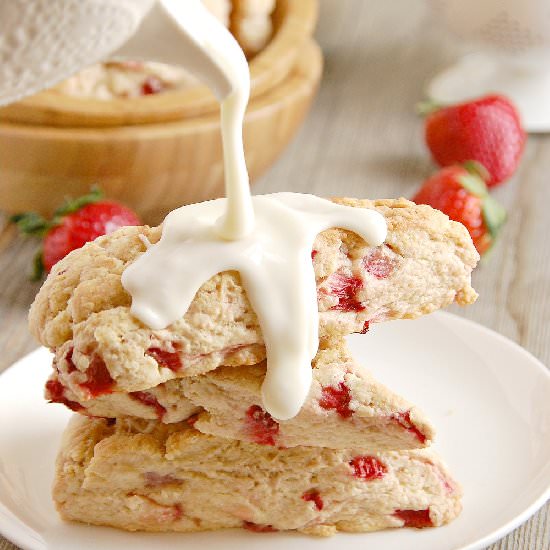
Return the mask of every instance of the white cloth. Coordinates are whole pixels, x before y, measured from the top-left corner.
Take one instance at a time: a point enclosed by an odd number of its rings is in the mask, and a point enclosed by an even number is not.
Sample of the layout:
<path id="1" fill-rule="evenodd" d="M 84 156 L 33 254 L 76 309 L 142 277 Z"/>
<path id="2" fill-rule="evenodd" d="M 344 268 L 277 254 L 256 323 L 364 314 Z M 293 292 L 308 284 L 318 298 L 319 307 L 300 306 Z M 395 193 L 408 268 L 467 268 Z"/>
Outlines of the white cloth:
<path id="1" fill-rule="evenodd" d="M 1 0 L 0 5 L 0 105 L 9 103 L 53 85 L 73 74 L 81 69 L 105 58 L 129 39 L 153 4 L 155 0 Z"/>

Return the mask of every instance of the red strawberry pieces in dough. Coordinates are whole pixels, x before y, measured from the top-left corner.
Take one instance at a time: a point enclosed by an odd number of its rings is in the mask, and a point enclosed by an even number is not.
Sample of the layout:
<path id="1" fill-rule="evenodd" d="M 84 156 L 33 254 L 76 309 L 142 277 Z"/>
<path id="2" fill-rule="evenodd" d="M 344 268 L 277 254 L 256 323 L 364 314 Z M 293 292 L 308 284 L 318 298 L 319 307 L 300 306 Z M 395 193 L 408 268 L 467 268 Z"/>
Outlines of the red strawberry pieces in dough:
<path id="1" fill-rule="evenodd" d="M 316 490 L 305 491 L 301 498 L 307 502 L 313 502 L 317 510 L 320 511 L 323 509 L 324 503 L 321 497 L 319 492 Z"/>
<path id="2" fill-rule="evenodd" d="M 422 510 L 396 510 L 393 515 L 400 519 L 404 522 L 404 527 L 411 527 L 419 529 L 429 527 L 433 527 L 433 523 L 430 517 L 430 512 L 429 508 Z"/>
<path id="3" fill-rule="evenodd" d="M 330 290 L 330 294 L 338 298 L 338 303 L 331 308 L 332 310 L 351 311 L 361 311 L 365 309 L 364 305 L 356 298 L 356 294 L 363 286 L 363 282 L 359 277 L 346 275 L 339 273 L 335 273 L 329 277 L 328 281 Z"/>
<path id="4" fill-rule="evenodd" d="M 366 455 L 368 456 L 362 456 L 354 457 L 349 463 L 352 468 L 354 476 L 365 481 L 369 481 L 382 478 L 387 472 L 387 466 L 374 456 Z"/>
<path id="5" fill-rule="evenodd" d="M 159 420 L 163 421 L 162 420 L 166 412 L 166 408 L 159 403 L 155 396 L 150 393 L 141 391 L 134 392 L 130 392 L 129 395 L 134 400 L 138 401 L 147 406 L 154 408 Z"/>
<path id="6" fill-rule="evenodd" d="M 96 397 L 103 394 L 112 393 L 115 383 L 108 370 L 102 358 L 98 355 L 94 353 L 87 371 L 86 369 L 87 380 L 79 385 L 88 391 L 91 397 Z"/>
<path id="7" fill-rule="evenodd" d="M 74 363 L 72 358 L 74 350 L 74 348 L 70 347 L 65 357 L 65 360 L 67 364 L 67 373 L 70 374 L 76 371 L 77 369 Z"/>
<path id="8" fill-rule="evenodd" d="M 392 273 L 395 267 L 395 262 L 392 258 L 385 254 L 381 248 L 374 248 L 368 255 L 363 258 L 362 263 L 366 272 L 378 279 L 384 279 L 389 277 Z"/>
<path id="9" fill-rule="evenodd" d="M 190 416 L 186 419 L 187 424 L 192 427 L 194 427 L 195 423 L 197 422 L 199 418 L 199 414 L 197 413 Z"/>
<path id="10" fill-rule="evenodd" d="M 343 418 L 347 418 L 351 417 L 354 411 L 349 407 L 351 399 L 350 390 L 344 382 L 340 382 L 337 387 L 326 387 L 322 388 L 322 395 L 319 401 L 319 405 L 326 410 L 333 409 Z"/>
<path id="11" fill-rule="evenodd" d="M 169 505 L 165 505 L 158 502 L 149 496 L 136 494 L 135 496 L 138 496 L 151 504 L 153 508 L 152 514 L 147 514 L 149 521 L 160 524 L 171 523 L 178 521 L 183 517 L 183 509 L 179 504 Z"/>
<path id="12" fill-rule="evenodd" d="M 248 521 L 243 521 L 243 528 L 253 532 L 259 533 L 274 532 L 279 531 L 270 525 L 263 525 Z"/>
<path id="13" fill-rule="evenodd" d="M 46 391 L 47 397 L 51 403 L 59 403 L 63 404 L 70 409 L 75 412 L 83 411 L 84 407 L 78 403 L 65 398 L 64 393 L 65 388 L 59 380 L 48 380 L 46 383 Z"/>
<path id="14" fill-rule="evenodd" d="M 395 421 L 402 427 L 416 436 L 421 443 L 425 443 L 426 437 L 418 428 L 412 421 L 410 417 L 410 411 L 406 411 L 390 417 Z"/>
<path id="15" fill-rule="evenodd" d="M 358 299 L 357 294 L 364 286 L 362 278 L 356 275 L 349 275 L 341 273 L 333 273 L 327 280 L 330 295 L 334 296 L 338 298 L 338 303 L 330 309 L 350 312 L 352 311 L 357 312 L 363 311 L 365 307 L 362 302 Z M 362 267 L 366 273 L 377 279 L 384 279 L 389 277 L 395 269 L 395 260 L 385 253 L 385 247 L 380 247 L 371 250 L 361 261 Z"/>
<path id="16" fill-rule="evenodd" d="M 272 418 L 270 414 L 257 405 L 253 405 L 246 411 L 245 430 L 248 436 L 256 443 L 266 445 L 275 445 L 279 430 L 279 424 Z"/>
<path id="17" fill-rule="evenodd" d="M 180 354 L 178 350 L 172 351 L 164 350 L 160 348 L 156 347 L 151 347 L 147 349 L 147 355 L 151 356 L 156 360 L 160 367 L 167 368 L 175 372 L 180 371 L 183 367 Z M 176 345 L 173 346 L 176 348 Z"/>

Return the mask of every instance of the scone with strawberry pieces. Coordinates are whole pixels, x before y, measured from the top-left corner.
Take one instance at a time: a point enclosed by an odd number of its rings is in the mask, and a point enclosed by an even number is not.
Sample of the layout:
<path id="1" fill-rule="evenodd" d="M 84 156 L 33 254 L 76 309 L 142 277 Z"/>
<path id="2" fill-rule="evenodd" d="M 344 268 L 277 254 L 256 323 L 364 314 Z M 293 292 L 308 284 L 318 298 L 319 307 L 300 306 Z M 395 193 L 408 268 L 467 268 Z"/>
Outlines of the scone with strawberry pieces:
<path id="1" fill-rule="evenodd" d="M 370 452 L 418 448 L 428 446 L 433 439 L 434 430 L 422 412 L 378 382 L 351 358 L 343 340 L 331 342 L 321 342 L 321 348 L 312 364 L 313 379 L 309 395 L 297 416 L 285 421 L 276 421 L 262 407 L 261 387 L 266 371 L 266 362 L 252 366 L 221 367 L 206 374 L 172 380 L 142 392 L 104 394 L 87 401 L 77 387 L 73 394 L 72 388 L 63 386 L 57 373 L 46 383 L 46 399 L 63 403 L 76 412 L 91 416 L 116 417 L 127 416 L 173 423 L 189 419 L 199 431 L 218 436 L 280 447 L 313 446 L 341 449 L 355 448 Z M 67 372 L 65 363 L 59 372 Z"/>
<path id="2" fill-rule="evenodd" d="M 164 330 L 151 330 L 130 313 L 131 298 L 121 284 L 122 272 L 146 250 L 147 242 L 156 243 L 161 236 L 161 227 L 127 227 L 98 239 L 71 253 L 53 268 L 31 307 L 30 328 L 39 341 L 55 353 L 54 367 L 67 366 L 60 374 L 62 384 L 91 398 L 114 392 L 142 392 L 174 378 L 199 375 L 222 366 L 255 365 L 266 359 L 259 323 L 236 272 L 222 272 L 203 284 L 185 315 Z M 388 227 L 387 241 L 380 247 L 371 247 L 354 233 L 338 229 L 327 230 L 317 236 L 312 253 L 318 291 L 319 331 L 321 338 L 334 338 L 354 332 L 364 332 L 370 323 L 403 318 L 415 318 L 455 302 L 464 305 L 472 303 L 477 296 L 471 285 L 471 273 L 479 258 L 466 229 L 443 214 L 427 206 L 419 206 L 404 199 L 371 201 L 367 200 L 341 199 L 335 201 L 355 207 L 375 209 L 385 217 Z"/>
<path id="3" fill-rule="evenodd" d="M 233 0 L 230 27 L 231 31 L 239 43 L 247 57 L 251 57 L 263 49 L 269 41 L 273 32 L 273 24 L 271 15 L 275 8 L 276 0 Z"/>
<path id="4" fill-rule="evenodd" d="M 54 500 L 63 519 L 130 530 L 185 532 L 240 527 L 254 531 L 294 530 L 315 535 L 331 535 L 339 531 L 364 532 L 396 527 L 426 528 L 440 526 L 454 519 L 461 511 L 461 490 L 434 453 L 424 450 L 365 454 L 356 450 L 337 450 L 301 447 L 282 449 L 202 434 L 186 423 L 165 425 L 156 422 L 91 419 L 76 414 L 66 431 L 58 458 L 54 488 Z"/>

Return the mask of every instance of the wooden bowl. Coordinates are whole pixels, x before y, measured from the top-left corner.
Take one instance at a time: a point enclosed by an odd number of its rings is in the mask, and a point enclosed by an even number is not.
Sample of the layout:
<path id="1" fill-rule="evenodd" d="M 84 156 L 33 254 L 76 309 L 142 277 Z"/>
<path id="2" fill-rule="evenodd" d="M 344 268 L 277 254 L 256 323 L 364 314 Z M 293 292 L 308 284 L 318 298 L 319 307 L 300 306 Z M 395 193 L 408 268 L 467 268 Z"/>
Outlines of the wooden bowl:
<path id="1" fill-rule="evenodd" d="M 178 91 L 172 91 L 161 94 L 132 98 L 116 98 L 108 101 L 71 96 L 48 90 L 0 109 L 0 121 L 38 125 L 73 127 L 94 127 L 117 126 L 174 121 L 200 116 L 217 111 L 218 105 L 212 93 L 205 86 L 195 86 Z M 294 66 L 303 44 L 311 37 L 316 23 L 318 7 L 317 0 L 277 0 L 272 19 L 274 30 L 273 37 L 263 50 L 249 61 L 251 77 L 251 99 L 258 97 L 279 84 L 286 78 Z"/>
<path id="2" fill-rule="evenodd" d="M 0 207 L 9 212 L 36 210 L 48 215 L 59 205 L 63 197 L 84 194 L 94 183 L 100 185 L 109 197 L 116 198 L 135 208 L 145 222 L 152 224 L 160 222 L 168 211 L 186 203 L 202 201 L 223 195 L 223 164 L 218 109 L 203 115 L 159 124 L 71 128 L 33 125 L 9 122 L 0 123 Z M 322 70 L 322 57 L 319 47 L 309 38 L 301 47 L 289 72 L 279 83 L 251 100 L 245 119 L 244 135 L 247 163 L 252 180 L 259 176 L 278 156 L 302 122 L 317 88 Z"/>

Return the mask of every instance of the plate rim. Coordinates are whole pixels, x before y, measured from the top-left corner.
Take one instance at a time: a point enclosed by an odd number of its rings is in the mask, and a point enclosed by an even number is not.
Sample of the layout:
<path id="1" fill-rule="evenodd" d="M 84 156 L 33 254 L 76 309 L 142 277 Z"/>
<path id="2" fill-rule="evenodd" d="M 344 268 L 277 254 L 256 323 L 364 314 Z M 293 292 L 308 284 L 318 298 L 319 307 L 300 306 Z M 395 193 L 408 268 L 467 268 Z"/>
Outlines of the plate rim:
<path id="1" fill-rule="evenodd" d="M 499 540 L 521 525 L 529 519 L 539 510 L 543 507 L 550 498 L 550 483 L 541 493 L 537 499 L 521 513 L 511 520 L 499 528 L 494 530 L 483 538 L 468 545 L 460 547 L 456 550 L 483 550 L 489 545 Z M 550 381 L 550 368 L 548 367 L 532 353 L 513 340 L 490 328 L 470 319 L 466 318 L 444 311 L 438 311 L 433 314 L 437 316 L 452 318 L 453 322 L 455 321 L 479 330 L 491 336 L 513 348 L 526 358 L 531 360 L 542 375 Z"/>
<path id="2" fill-rule="evenodd" d="M 0 526 L 0 534 L 9 541 L 25 550 L 50 550 L 47 543 L 38 532 L 28 526 L 0 501 L 0 519 L 6 519 Z M 466 326 L 484 333 L 519 352 L 550 384 L 550 369 L 532 353 L 516 342 L 500 333 L 477 322 L 446 311 L 438 311 L 431 314 L 430 317 L 446 319 L 453 323 Z M 504 537 L 532 517 L 550 498 L 550 484 L 548 484 L 528 507 L 516 516 L 482 538 L 460 547 L 455 550 L 481 550 Z M 18 368 L 21 363 L 29 361 L 34 356 L 38 356 L 49 350 L 43 346 L 39 346 L 14 362 L 0 373 L 0 384 Z"/>

